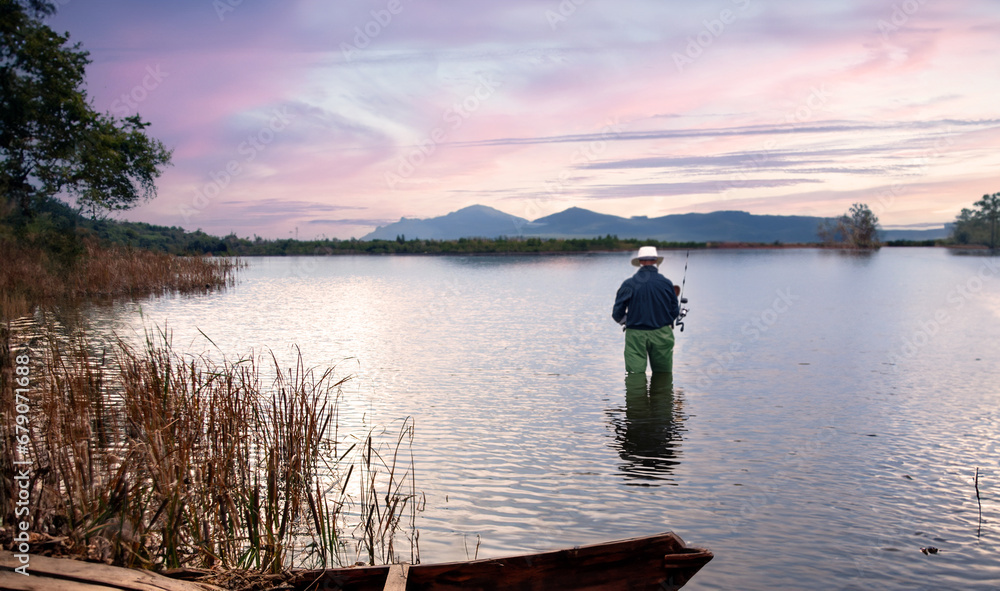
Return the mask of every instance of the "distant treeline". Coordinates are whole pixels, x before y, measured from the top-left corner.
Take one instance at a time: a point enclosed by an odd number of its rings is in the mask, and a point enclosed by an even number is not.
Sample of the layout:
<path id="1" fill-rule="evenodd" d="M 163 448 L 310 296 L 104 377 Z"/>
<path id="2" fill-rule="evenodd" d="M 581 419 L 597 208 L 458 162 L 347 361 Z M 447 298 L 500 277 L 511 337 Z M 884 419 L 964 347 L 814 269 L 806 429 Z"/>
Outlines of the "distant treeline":
<path id="1" fill-rule="evenodd" d="M 925 247 L 942 246 L 948 244 L 948 241 L 939 239 L 915 240 L 899 239 L 901 240 L 891 240 L 884 243 L 885 246 L 901 247 Z"/>
<path id="2" fill-rule="evenodd" d="M 230 254 L 244 256 L 271 255 L 399 254 L 497 254 L 620 251 L 637 249 L 641 245 L 654 245 L 660 248 L 694 248 L 705 247 L 706 243 L 686 242 L 669 242 L 650 240 L 624 239 L 609 235 L 602 238 L 520 238 L 498 237 L 493 239 L 477 238 L 463 238 L 455 240 L 436 240 L 408 239 L 401 236 L 394 240 L 339 240 L 335 239 L 299 241 L 289 239 L 267 240 L 258 237 L 251 241 L 231 235 L 222 239 Z"/>
<path id="3" fill-rule="evenodd" d="M 286 239 L 242 238 L 234 234 L 220 238 L 200 231 L 188 232 L 178 227 L 167 227 L 138 222 L 79 219 L 79 224 L 105 241 L 126 246 L 183 255 L 213 254 L 219 256 L 281 256 L 359 254 L 496 254 L 622 251 L 636 250 L 643 245 L 655 246 L 660 249 L 678 249 L 724 247 L 783 246 L 779 241 L 765 245 L 692 242 L 674 242 L 650 239 L 620 238 L 614 235 L 592 238 L 549 238 L 527 237 L 465 238 L 453 240 L 410 239 L 400 235 L 394 240 L 325 239 L 305 240 Z M 935 246 L 945 241 L 924 241 L 896 240 L 888 242 L 888 246 Z"/>

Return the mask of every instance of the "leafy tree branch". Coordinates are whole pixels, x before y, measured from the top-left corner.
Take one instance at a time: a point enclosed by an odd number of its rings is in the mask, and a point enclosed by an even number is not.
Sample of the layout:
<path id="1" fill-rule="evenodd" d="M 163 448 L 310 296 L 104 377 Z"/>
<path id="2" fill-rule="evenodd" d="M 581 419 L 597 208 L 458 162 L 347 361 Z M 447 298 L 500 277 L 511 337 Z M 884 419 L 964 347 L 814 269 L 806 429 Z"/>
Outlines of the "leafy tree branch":
<path id="1" fill-rule="evenodd" d="M 54 3 L 37 0 L 0 0 L 0 194 L 15 207 L 23 220 L 29 220 L 37 214 L 45 202 L 61 194 L 74 198 L 78 208 L 97 216 L 108 211 L 130 208 L 156 196 L 155 180 L 170 161 L 171 153 L 161 142 L 146 135 L 147 124 L 138 115 L 122 118 L 96 112 L 88 100 L 84 86 L 86 66 L 90 63 L 89 54 L 77 44 L 70 46 L 68 36 L 56 33 L 39 19 L 55 11 Z"/>

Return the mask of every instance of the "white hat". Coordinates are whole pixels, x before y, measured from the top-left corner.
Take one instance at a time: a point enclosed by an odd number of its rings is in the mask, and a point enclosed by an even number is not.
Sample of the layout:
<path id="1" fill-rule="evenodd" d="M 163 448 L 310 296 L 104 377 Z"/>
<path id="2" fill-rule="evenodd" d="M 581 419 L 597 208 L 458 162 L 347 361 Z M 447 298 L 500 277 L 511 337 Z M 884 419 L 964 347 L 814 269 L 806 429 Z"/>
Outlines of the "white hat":
<path id="1" fill-rule="evenodd" d="M 636 267 L 640 266 L 640 260 L 651 260 L 655 259 L 657 265 L 661 264 L 663 260 L 663 256 L 658 256 L 656 247 L 652 246 L 641 246 L 636 257 L 632 259 L 631 264 Z"/>

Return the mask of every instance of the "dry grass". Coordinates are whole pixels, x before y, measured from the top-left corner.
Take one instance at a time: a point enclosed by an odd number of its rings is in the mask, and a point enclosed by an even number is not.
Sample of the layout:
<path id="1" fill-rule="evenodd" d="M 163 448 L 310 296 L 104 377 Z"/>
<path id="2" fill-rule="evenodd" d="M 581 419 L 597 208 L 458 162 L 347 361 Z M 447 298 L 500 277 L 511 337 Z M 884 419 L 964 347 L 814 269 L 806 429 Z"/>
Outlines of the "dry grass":
<path id="1" fill-rule="evenodd" d="M 116 246 L 105 248 L 89 241 L 79 272 L 72 276 L 68 286 L 72 297 L 101 296 L 143 296 L 174 291 L 187 293 L 209 290 L 226 286 L 232 282 L 236 271 L 242 265 L 237 260 L 208 257 L 181 257 L 164 253 Z"/>
<path id="2" fill-rule="evenodd" d="M 55 259 L 45 249 L 21 244 L 9 239 L 0 239 L 0 311 L 0 319 L 12 319 L 29 313 L 37 305 L 89 297 L 141 297 L 178 291 L 184 293 L 203 292 L 224 287 L 234 282 L 236 272 L 245 264 L 235 259 L 204 257 L 180 257 L 164 253 L 116 246 L 105 247 L 92 240 L 85 241 L 83 254 L 68 267 Z"/>
<path id="3" fill-rule="evenodd" d="M 416 502 L 411 460 L 406 470 L 400 457 L 413 432 L 407 420 L 394 444 L 379 445 L 370 433 L 354 446 L 338 440 L 337 409 L 343 379 L 303 366 L 301 352 L 294 367 L 283 368 L 273 355 L 250 355 L 234 361 L 215 362 L 203 356 L 184 356 L 172 350 L 168 333 L 156 331 L 139 348 L 119 340 L 107 353 L 96 354 L 83 342 L 49 337 L 33 366 L 30 459 L 32 463 L 32 532 L 58 542 L 72 553 L 118 565 L 159 570 L 180 568 L 245 569 L 272 574 L 296 566 L 322 567 L 354 562 L 362 554 L 371 564 L 396 560 L 395 539 L 402 532 L 415 548 L 415 530 L 404 532 L 404 516 L 415 518 Z M 14 433 L 10 363 L 12 351 L 9 330 L 4 336 L 3 433 Z M 0 465 L 7 467 L 22 457 L 10 435 L 0 440 Z M 1 490 L 3 526 L 14 525 L 12 490 Z"/>

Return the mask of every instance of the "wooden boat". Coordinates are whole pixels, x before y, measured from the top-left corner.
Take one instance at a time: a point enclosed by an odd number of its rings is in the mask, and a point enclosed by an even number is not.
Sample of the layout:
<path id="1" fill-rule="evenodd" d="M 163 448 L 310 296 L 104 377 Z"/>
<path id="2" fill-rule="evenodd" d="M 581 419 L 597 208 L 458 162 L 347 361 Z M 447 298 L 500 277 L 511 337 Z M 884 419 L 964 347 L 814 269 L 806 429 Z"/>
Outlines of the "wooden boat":
<path id="1" fill-rule="evenodd" d="M 535 554 L 452 563 L 363 567 L 301 571 L 290 583 L 296 589 L 322 589 L 328 591 L 366 591 L 370 590 L 421 591 L 462 589 L 475 591 L 528 590 L 550 591 L 571 590 L 655 590 L 660 591 L 680 589 L 701 568 L 714 557 L 708 549 L 688 548 L 677 534 L 669 532 L 657 535 Z"/>
<path id="2" fill-rule="evenodd" d="M 631 590 L 670 591 L 679 589 L 703 566 L 714 557 L 709 550 L 688 547 L 672 532 L 652 536 L 529 555 L 451 563 L 362 567 L 297 571 L 289 578 L 282 577 L 282 588 L 306 591 L 384 591 L 453 590 L 585 590 L 598 591 Z M 63 558 L 31 557 L 29 578 L 15 572 L 20 563 L 11 552 L 0 552 L 0 589 L 26 591 L 222 591 L 210 585 L 174 579 L 146 571 L 121 568 Z"/>

